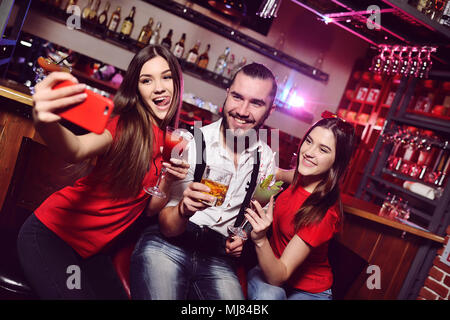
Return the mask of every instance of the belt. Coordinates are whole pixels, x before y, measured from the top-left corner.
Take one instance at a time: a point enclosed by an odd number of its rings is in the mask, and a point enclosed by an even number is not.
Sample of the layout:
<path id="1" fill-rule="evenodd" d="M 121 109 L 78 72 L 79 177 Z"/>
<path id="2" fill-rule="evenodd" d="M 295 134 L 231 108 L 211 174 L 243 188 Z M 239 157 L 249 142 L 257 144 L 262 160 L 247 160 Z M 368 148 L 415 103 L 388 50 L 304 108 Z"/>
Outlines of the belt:
<path id="1" fill-rule="evenodd" d="M 167 241 L 173 244 L 188 250 L 191 251 L 196 251 L 204 253 L 215 256 L 222 256 L 227 255 L 225 251 L 225 245 L 227 238 L 221 234 L 205 226 L 200 226 L 196 224 L 189 221 L 187 225 L 184 233 L 176 237 L 170 238 L 166 238 Z"/>

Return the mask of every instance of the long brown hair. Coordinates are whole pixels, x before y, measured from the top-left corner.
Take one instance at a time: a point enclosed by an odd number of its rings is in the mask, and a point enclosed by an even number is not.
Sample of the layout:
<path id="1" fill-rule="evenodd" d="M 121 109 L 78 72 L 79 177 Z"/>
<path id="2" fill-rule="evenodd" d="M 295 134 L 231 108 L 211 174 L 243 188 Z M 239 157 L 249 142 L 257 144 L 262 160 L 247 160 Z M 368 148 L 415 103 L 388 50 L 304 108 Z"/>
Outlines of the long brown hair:
<path id="1" fill-rule="evenodd" d="M 299 210 L 293 218 L 293 222 L 297 231 L 301 228 L 315 224 L 321 221 L 330 207 L 337 204 L 341 207 L 340 194 L 340 184 L 348 167 L 353 152 L 355 135 L 352 125 L 338 118 L 326 118 L 318 121 L 308 130 L 301 142 L 298 148 L 299 152 L 305 140 L 313 129 L 319 126 L 331 130 L 335 138 L 336 144 L 335 150 L 336 150 L 335 160 L 330 169 L 326 172 L 324 177 L 311 194 L 304 202 Z M 297 163 L 293 181 L 294 189 L 300 185 L 301 176 L 298 172 L 298 168 L 301 155 L 298 151 Z M 342 209 L 339 207 L 338 214 L 342 215 Z"/>
<path id="2" fill-rule="evenodd" d="M 142 182 L 146 173 L 151 165 L 154 135 L 152 127 L 152 120 L 156 122 L 162 130 L 177 117 L 182 101 L 183 82 L 181 69 L 177 60 L 167 48 L 157 45 L 149 45 L 138 52 L 131 61 L 123 80 L 114 99 L 114 116 L 120 116 L 117 125 L 117 133 L 109 149 L 101 159 L 101 163 L 97 167 L 101 169 L 98 173 L 100 177 L 107 178 L 112 195 L 116 198 L 135 196 L 142 190 Z M 172 75 L 174 90 L 170 108 L 164 119 L 160 122 L 151 109 L 144 103 L 138 90 L 138 83 L 142 66 L 149 60 L 157 56 L 164 58 L 168 63 Z"/>

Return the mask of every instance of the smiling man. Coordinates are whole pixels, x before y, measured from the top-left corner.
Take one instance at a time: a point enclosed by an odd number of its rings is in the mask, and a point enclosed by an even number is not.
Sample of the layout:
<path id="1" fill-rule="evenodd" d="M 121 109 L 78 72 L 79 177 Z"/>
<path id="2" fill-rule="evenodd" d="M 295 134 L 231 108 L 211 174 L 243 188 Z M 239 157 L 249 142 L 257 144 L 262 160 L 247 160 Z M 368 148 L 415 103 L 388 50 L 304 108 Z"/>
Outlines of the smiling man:
<path id="1" fill-rule="evenodd" d="M 256 132 L 274 109 L 273 103 L 277 89 L 276 81 L 271 71 L 261 64 L 253 63 L 243 67 L 235 76 L 227 93 L 222 112 L 222 119 L 200 129 L 203 135 L 206 159 L 206 164 L 223 168 L 234 173 L 222 206 L 209 206 L 205 204 L 212 200 L 210 195 L 203 193 L 209 191 L 208 187 L 193 180 L 196 172 L 197 147 L 194 139 L 189 147 L 189 160 L 190 168 L 186 178 L 171 189 L 171 199 L 159 215 L 159 225 L 147 228 L 138 243 L 132 257 L 130 277 L 132 297 L 136 299 L 244 299 L 243 294 L 234 268 L 235 258 L 241 255 L 244 242 L 239 238 L 229 236 L 227 228 L 234 225 L 242 207 L 245 207 L 244 200 L 253 194 L 255 183 L 268 175 L 277 173 L 277 177 L 288 181 L 293 175 L 276 169 L 273 152 L 266 143 L 257 139 L 247 139 L 247 143 L 240 143 L 248 137 L 257 136 Z M 238 149 L 237 145 L 246 145 Z"/>

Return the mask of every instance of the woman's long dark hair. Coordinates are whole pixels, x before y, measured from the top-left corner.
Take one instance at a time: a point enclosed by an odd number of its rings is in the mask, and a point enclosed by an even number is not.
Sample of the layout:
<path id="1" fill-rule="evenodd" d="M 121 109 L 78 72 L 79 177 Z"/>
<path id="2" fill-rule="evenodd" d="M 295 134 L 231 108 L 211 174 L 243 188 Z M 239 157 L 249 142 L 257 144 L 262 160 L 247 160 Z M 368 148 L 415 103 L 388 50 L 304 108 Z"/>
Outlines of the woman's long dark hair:
<path id="1" fill-rule="evenodd" d="M 321 127 L 331 130 L 335 138 L 336 143 L 335 152 L 335 160 L 331 168 L 326 172 L 324 177 L 311 194 L 304 202 L 299 210 L 294 217 L 293 222 L 297 231 L 301 228 L 320 222 L 323 218 L 330 207 L 337 204 L 341 207 L 340 196 L 340 184 L 348 167 L 353 151 L 355 135 L 352 125 L 338 118 L 332 118 L 320 119 L 306 133 L 299 146 L 300 150 L 306 138 L 315 127 Z M 296 168 L 293 181 L 294 188 L 298 187 L 301 181 L 301 175 L 297 172 L 301 155 L 299 151 Z M 342 209 L 340 209 L 338 214 L 342 215 Z"/>
<path id="2" fill-rule="evenodd" d="M 181 69 L 177 60 L 167 48 L 156 45 L 149 45 L 138 52 L 131 61 L 123 80 L 114 99 L 114 116 L 120 116 L 117 126 L 117 133 L 110 148 L 102 158 L 98 166 L 99 170 L 99 176 L 107 179 L 112 195 L 116 198 L 135 196 L 142 190 L 142 182 L 148 170 L 152 156 L 154 136 L 152 125 L 152 120 L 156 122 L 162 130 L 177 117 L 182 101 L 183 82 Z M 170 108 L 164 120 L 160 121 L 142 99 L 138 90 L 139 77 L 143 65 L 149 60 L 157 56 L 164 58 L 168 63 L 172 75 L 174 90 Z"/>

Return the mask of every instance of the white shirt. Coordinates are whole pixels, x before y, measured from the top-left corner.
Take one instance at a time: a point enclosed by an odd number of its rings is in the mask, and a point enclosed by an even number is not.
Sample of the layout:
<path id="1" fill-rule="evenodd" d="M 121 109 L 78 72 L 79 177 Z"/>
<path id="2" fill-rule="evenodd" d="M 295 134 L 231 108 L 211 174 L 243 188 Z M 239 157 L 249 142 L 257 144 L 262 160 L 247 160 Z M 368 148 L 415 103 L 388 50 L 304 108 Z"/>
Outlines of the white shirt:
<path id="1" fill-rule="evenodd" d="M 228 237 L 227 225 L 233 225 L 244 201 L 246 193 L 246 188 L 251 179 L 254 161 L 254 152 L 258 147 L 261 153 L 259 171 L 257 180 L 257 184 L 264 178 L 271 174 L 275 174 L 276 165 L 274 160 L 275 156 L 271 149 L 265 142 L 258 140 L 251 146 L 240 154 L 237 168 L 235 167 L 233 159 L 222 144 L 221 139 L 221 129 L 222 119 L 201 128 L 205 139 L 206 159 L 206 164 L 214 166 L 218 166 L 227 170 L 233 173 L 227 194 L 223 203 L 220 207 L 215 206 L 207 208 L 201 211 L 197 211 L 190 219 L 190 221 L 200 226 L 206 226 Z M 184 191 L 194 178 L 194 173 L 196 165 L 196 151 L 195 140 L 192 140 L 189 145 L 188 160 L 190 167 L 187 175 L 185 179 L 176 181 L 171 185 L 171 198 L 166 206 L 176 206 L 181 199 Z"/>

